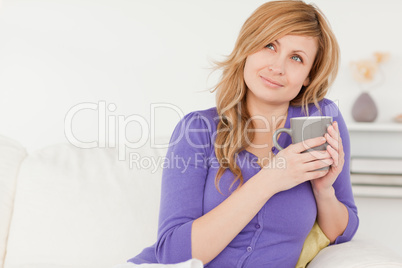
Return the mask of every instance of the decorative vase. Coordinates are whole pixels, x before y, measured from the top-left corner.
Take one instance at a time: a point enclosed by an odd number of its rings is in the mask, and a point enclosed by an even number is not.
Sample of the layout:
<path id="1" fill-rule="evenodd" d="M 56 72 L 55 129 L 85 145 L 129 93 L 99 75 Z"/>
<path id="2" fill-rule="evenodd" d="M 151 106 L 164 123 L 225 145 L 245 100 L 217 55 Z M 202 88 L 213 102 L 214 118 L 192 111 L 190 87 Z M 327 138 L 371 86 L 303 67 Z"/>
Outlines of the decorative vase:
<path id="1" fill-rule="evenodd" d="M 352 108 L 352 115 L 353 119 L 357 122 L 373 122 L 376 118 L 378 114 L 377 108 L 375 103 L 371 96 L 366 92 L 363 92 L 356 100 Z"/>

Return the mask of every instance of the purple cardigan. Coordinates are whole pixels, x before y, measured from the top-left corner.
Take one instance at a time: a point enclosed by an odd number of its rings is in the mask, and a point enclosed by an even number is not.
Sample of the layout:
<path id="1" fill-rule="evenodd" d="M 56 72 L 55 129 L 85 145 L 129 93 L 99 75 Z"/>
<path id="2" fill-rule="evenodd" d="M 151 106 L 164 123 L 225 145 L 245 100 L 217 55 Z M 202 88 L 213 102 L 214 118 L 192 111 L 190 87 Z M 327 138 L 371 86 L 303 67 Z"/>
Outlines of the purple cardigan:
<path id="1" fill-rule="evenodd" d="M 235 176 L 229 170 L 225 171 L 220 181 L 221 195 L 215 187 L 214 181 L 219 165 L 216 159 L 213 145 L 216 138 L 218 115 L 215 107 L 206 110 L 189 113 L 180 121 L 173 132 L 165 161 L 162 179 L 162 188 L 157 242 L 150 247 L 146 248 L 138 255 L 128 261 L 138 264 L 145 263 L 179 263 L 192 258 L 191 249 L 191 230 L 193 221 L 210 211 L 217 206 L 231 194 L 229 188 Z M 228 245 L 217 257 L 204 266 L 210 268 L 235 267 L 294 267 L 297 262 L 305 239 L 316 220 L 317 208 L 310 182 L 306 182 L 288 190 L 277 193 L 270 199 L 247 225 Z M 357 230 L 359 221 L 350 183 L 350 143 L 348 131 L 344 121 L 336 105 L 328 99 L 324 99 L 319 103 L 323 115 L 333 116 L 334 120 L 338 122 L 345 153 L 345 162 L 343 170 L 333 185 L 338 200 L 345 204 L 348 210 L 349 218 L 348 224 L 343 234 L 336 239 L 335 244 L 350 241 Z M 261 169 L 256 161 L 257 157 L 244 149 L 238 156 L 238 160 L 245 183 Z M 300 107 L 290 106 L 285 126 L 289 127 L 291 117 L 305 116 L 302 112 Z M 281 134 L 278 143 L 284 148 L 291 143 L 291 138 L 285 134 Z M 321 115 L 314 105 L 310 105 L 310 115 Z M 232 190 L 236 189 L 238 183 L 233 185 Z M 272 149 L 275 154 L 278 150 Z"/>

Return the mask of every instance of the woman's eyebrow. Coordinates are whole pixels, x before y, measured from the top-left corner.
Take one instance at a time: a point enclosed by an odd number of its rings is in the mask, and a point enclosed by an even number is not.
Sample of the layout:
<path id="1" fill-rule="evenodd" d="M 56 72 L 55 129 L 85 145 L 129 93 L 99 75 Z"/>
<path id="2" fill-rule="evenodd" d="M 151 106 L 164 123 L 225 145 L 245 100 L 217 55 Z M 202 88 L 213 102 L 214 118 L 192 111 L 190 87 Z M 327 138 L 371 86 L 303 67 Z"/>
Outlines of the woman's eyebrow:
<path id="1" fill-rule="evenodd" d="M 301 52 L 301 53 L 305 54 L 308 59 L 308 56 L 306 52 L 302 50 L 295 50 L 291 52 L 297 53 Z M 274 43 L 275 43 L 279 46 L 281 46 L 280 42 L 277 40 L 275 40 Z"/>
<path id="2" fill-rule="evenodd" d="M 300 53 L 300 52 L 304 54 L 305 54 L 306 57 L 309 58 L 307 54 L 307 53 L 302 50 L 296 50 L 292 52 L 299 53 Z"/>

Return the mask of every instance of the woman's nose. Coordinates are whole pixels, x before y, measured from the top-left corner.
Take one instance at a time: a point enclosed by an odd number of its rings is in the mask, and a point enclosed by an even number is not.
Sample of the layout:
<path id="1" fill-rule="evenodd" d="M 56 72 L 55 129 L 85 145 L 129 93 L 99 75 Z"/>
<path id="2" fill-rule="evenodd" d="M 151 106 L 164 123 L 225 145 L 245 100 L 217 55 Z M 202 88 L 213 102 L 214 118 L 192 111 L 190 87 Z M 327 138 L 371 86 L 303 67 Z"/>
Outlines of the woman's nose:
<path id="1" fill-rule="evenodd" d="M 269 71 L 275 73 L 273 74 L 284 75 L 285 73 L 285 64 L 283 60 L 279 58 L 275 59 L 271 59 L 271 61 L 268 65 L 268 67 Z"/>

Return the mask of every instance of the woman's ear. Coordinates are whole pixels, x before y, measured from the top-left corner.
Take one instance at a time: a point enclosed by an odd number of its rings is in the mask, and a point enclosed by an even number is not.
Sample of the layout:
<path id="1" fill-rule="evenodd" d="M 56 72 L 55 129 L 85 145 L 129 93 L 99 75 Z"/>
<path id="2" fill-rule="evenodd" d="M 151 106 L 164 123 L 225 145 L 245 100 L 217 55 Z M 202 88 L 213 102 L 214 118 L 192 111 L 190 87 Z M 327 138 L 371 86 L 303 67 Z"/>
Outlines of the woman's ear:
<path id="1" fill-rule="evenodd" d="M 308 76 L 303 83 L 303 86 L 307 87 L 310 83 L 310 79 Z"/>

